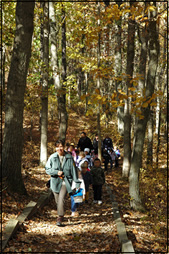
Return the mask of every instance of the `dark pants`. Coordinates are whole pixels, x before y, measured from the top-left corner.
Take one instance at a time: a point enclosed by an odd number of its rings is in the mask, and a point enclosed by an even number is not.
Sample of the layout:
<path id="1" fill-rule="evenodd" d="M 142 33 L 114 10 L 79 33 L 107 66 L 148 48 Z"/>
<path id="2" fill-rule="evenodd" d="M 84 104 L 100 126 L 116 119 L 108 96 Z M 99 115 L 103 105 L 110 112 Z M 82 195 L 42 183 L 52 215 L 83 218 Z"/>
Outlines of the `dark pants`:
<path id="1" fill-rule="evenodd" d="M 102 200 L 102 185 L 93 185 L 94 200 L 98 200 L 96 201 L 101 200 Z"/>
<path id="2" fill-rule="evenodd" d="M 115 167 L 118 167 L 118 158 L 116 158 L 115 161 Z"/>
<path id="3" fill-rule="evenodd" d="M 108 165 L 109 161 L 105 161 L 104 163 L 105 171 L 109 170 L 108 169 Z"/>
<path id="4" fill-rule="evenodd" d="M 115 164 L 115 161 L 111 159 L 110 163 L 111 165 L 111 170 L 113 168 L 113 164 Z"/>
<path id="5" fill-rule="evenodd" d="M 65 197 L 67 192 L 66 185 L 62 185 L 62 186 L 59 193 L 53 192 L 56 204 L 57 204 L 57 212 L 59 216 L 64 216 L 64 207 Z"/>

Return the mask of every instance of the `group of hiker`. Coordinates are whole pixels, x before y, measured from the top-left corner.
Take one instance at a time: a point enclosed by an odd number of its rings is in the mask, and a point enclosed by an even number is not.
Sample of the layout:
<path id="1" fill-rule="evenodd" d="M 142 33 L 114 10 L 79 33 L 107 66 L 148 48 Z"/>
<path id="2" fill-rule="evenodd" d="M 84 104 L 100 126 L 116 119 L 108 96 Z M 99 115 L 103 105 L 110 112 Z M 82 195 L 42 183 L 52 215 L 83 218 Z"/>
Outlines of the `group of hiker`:
<path id="1" fill-rule="evenodd" d="M 85 156 L 88 160 L 89 161 L 89 165 L 92 166 L 95 158 L 98 157 L 98 146 L 99 138 L 97 133 L 92 143 L 91 139 L 85 134 L 87 133 L 83 132 L 81 134 L 81 138 L 80 138 L 76 147 L 75 147 L 74 143 L 67 143 L 66 146 L 66 151 L 72 154 L 72 155 L 76 163 L 80 155 L 78 150 L 86 152 L 85 153 Z M 104 163 L 104 168 L 106 172 L 108 168 L 108 163 L 110 163 L 110 168 L 112 169 L 114 165 L 114 167 L 118 167 L 118 160 L 120 156 L 120 153 L 118 147 L 114 147 L 113 144 L 112 140 L 109 136 L 108 133 L 103 141 L 101 139 L 101 148 L 102 160 Z"/>
<path id="2" fill-rule="evenodd" d="M 65 198 L 67 193 L 69 193 L 71 200 L 71 216 L 78 216 L 78 208 L 80 204 L 88 203 L 89 195 L 89 186 L 92 185 L 93 191 L 93 203 L 101 205 L 102 203 L 102 186 L 105 181 L 105 176 L 104 171 L 107 171 L 109 161 L 112 169 L 114 163 L 115 167 L 119 166 L 118 165 L 118 158 L 120 155 L 119 150 L 113 148 L 113 144 L 111 138 L 107 135 L 102 143 L 102 156 L 105 168 L 103 169 L 101 166 L 101 161 L 98 157 L 98 135 L 96 134 L 95 138 L 92 143 L 90 138 L 86 134 L 85 132 L 82 132 L 76 148 L 75 147 L 74 143 L 67 143 L 65 147 L 63 140 L 58 140 L 55 145 L 56 147 L 56 152 L 51 155 L 48 160 L 45 167 L 46 171 L 51 177 L 48 183 L 48 187 L 50 187 L 54 195 L 55 201 L 57 205 L 57 210 L 58 216 L 56 226 L 64 226 L 63 222 L 64 216 L 64 204 Z"/>

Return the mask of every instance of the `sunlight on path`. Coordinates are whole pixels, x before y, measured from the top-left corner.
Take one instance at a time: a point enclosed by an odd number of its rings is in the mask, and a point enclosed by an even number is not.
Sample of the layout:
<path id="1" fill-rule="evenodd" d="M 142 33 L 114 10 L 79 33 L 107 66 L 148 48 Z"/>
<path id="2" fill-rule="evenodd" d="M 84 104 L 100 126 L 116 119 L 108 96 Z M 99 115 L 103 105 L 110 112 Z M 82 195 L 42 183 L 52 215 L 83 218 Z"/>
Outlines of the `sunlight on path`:
<path id="1" fill-rule="evenodd" d="M 92 203 L 93 199 L 92 194 L 92 189 L 90 189 L 89 204 L 80 205 L 79 211 L 79 217 L 71 217 L 70 204 L 70 199 L 68 195 L 65 204 L 66 210 L 64 223 L 65 227 L 57 227 L 56 224 L 57 213 L 55 208 L 55 204 L 53 198 L 48 205 L 43 208 L 32 220 L 25 222 L 21 232 L 18 232 L 15 240 L 10 241 L 11 248 L 5 248 L 11 251 L 12 246 L 15 246 L 15 251 L 19 251 L 22 247 L 22 251 L 27 251 L 29 247 L 36 252 L 69 252 L 67 251 L 76 252 L 78 251 L 83 252 L 101 252 L 105 251 L 110 252 L 114 251 L 116 252 L 120 251 L 120 245 L 115 225 L 113 221 L 112 210 L 110 200 L 105 188 L 103 186 L 103 203 L 101 206 Z"/>

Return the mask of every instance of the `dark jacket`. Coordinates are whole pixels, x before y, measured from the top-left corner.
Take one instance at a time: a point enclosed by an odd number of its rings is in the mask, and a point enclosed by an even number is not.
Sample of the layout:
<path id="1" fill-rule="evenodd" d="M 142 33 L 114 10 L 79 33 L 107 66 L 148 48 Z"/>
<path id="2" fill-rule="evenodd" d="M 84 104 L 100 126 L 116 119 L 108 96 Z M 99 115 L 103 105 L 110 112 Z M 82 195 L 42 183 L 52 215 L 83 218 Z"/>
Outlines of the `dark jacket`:
<path id="1" fill-rule="evenodd" d="M 87 193 L 89 190 L 89 185 L 92 184 L 92 179 L 91 174 L 88 170 L 85 174 L 83 172 L 82 175 L 85 185 L 85 189 Z"/>
<path id="2" fill-rule="evenodd" d="M 81 137 L 78 142 L 77 148 L 80 148 L 81 151 L 84 151 L 85 148 L 89 148 L 91 151 L 93 148 L 93 146 L 91 141 L 89 137 L 85 136 L 86 137 Z"/>
<path id="3" fill-rule="evenodd" d="M 70 193 L 72 192 L 71 188 L 73 179 L 76 184 L 76 188 L 79 188 L 81 182 L 78 180 L 77 171 L 75 167 L 75 162 L 74 164 L 73 158 L 69 153 L 65 154 L 65 157 L 63 162 L 63 166 L 61 168 L 60 160 L 57 152 L 50 156 L 47 162 L 45 167 L 46 171 L 47 174 L 51 175 L 50 187 L 54 192 L 59 193 L 60 190 L 62 185 L 63 179 L 61 179 L 58 175 L 58 171 L 63 171 L 64 175 L 64 179 L 68 193 Z"/>
<path id="4" fill-rule="evenodd" d="M 103 141 L 103 150 L 105 148 L 109 150 L 112 148 L 113 148 L 113 146 L 112 139 L 110 138 L 105 138 Z"/>
<path id="5" fill-rule="evenodd" d="M 108 163 L 111 159 L 111 157 L 107 150 L 104 151 L 104 149 L 102 155 L 105 163 Z"/>
<path id="6" fill-rule="evenodd" d="M 105 183 L 105 179 L 104 170 L 100 167 L 92 167 L 91 171 L 90 171 L 92 178 L 92 184 L 95 185 L 103 185 Z"/>
<path id="7" fill-rule="evenodd" d="M 96 154 L 98 154 L 98 140 L 97 142 L 96 137 L 93 141 L 93 146 L 95 155 Z"/>
<path id="8" fill-rule="evenodd" d="M 97 142 L 96 137 L 93 141 L 93 146 L 95 155 L 96 154 L 98 154 L 98 140 Z M 103 143 L 101 140 L 101 148 L 102 150 Z"/>

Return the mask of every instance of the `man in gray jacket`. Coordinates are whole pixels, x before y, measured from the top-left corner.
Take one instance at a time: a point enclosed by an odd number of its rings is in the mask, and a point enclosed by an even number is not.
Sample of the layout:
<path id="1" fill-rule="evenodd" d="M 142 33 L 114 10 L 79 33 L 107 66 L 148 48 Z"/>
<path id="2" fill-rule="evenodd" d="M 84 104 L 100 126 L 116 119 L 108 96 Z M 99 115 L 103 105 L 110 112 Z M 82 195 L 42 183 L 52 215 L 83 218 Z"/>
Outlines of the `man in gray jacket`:
<path id="1" fill-rule="evenodd" d="M 72 156 L 64 151 L 64 143 L 61 139 L 56 142 L 56 146 L 57 152 L 56 152 L 50 156 L 47 162 L 45 167 L 46 171 L 47 174 L 51 175 L 50 186 L 50 187 L 53 192 L 54 196 L 57 206 L 57 214 L 58 212 L 57 225 L 59 226 L 63 226 L 62 221 L 63 221 L 64 213 L 64 202 L 67 191 L 70 195 L 72 191 L 71 187 L 73 179 L 76 184 L 76 188 L 79 189 L 81 183 L 78 179 L 77 172 L 76 170 L 74 161 Z"/>

